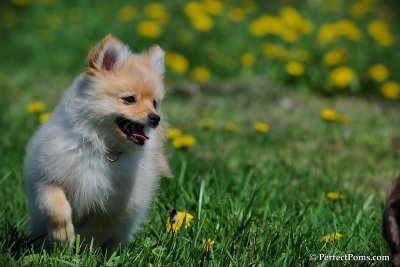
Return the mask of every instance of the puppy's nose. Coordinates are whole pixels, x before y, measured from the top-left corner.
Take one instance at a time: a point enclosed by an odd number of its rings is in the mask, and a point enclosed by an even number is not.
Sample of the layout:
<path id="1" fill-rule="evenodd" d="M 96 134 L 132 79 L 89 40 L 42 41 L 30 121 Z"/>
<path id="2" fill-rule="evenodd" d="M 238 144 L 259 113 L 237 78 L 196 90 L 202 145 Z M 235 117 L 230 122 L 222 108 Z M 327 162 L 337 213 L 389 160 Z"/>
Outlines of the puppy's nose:
<path id="1" fill-rule="evenodd" d="M 149 123 L 151 127 L 155 127 L 159 124 L 160 118 L 161 120 L 160 116 L 154 113 L 150 113 L 148 116 L 149 120 Z"/>

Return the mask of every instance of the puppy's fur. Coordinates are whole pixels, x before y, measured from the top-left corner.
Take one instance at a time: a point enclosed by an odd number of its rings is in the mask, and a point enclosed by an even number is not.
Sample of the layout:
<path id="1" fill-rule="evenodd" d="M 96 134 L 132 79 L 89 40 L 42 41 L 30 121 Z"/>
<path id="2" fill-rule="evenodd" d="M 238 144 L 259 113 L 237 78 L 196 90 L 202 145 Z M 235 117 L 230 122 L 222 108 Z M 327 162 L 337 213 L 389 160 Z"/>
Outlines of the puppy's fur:
<path id="1" fill-rule="evenodd" d="M 48 121 L 38 130 L 29 143 L 25 163 L 25 174 L 30 210 L 32 236 L 39 238 L 37 244 L 49 247 L 53 241 L 73 243 L 77 234 L 86 242 L 93 240 L 94 244 L 106 248 L 111 248 L 129 242 L 145 217 L 157 186 L 158 176 L 171 176 L 168 164 L 163 154 L 163 126 L 150 118 L 150 114 L 159 118 L 159 104 L 164 95 L 163 77 L 164 71 L 164 53 L 159 46 L 153 46 L 149 51 L 139 54 L 131 53 L 128 47 L 109 34 L 90 52 L 87 61 L 86 71 L 77 77 Z"/>

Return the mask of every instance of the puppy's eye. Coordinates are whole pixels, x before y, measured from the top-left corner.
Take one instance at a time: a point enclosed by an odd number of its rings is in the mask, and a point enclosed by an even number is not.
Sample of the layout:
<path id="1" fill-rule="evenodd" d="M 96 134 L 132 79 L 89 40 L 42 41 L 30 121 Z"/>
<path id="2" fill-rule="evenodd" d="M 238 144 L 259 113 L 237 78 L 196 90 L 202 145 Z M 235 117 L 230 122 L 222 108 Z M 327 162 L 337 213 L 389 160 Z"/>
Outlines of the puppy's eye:
<path id="1" fill-rule="evenodd" d="M 129 96 L 125 97 L 122 97 L 122 98 L 124 102 L 124 104 L 129 105 L 134 104 L 136 102 L 136 98 L 133 96 Z"/>
<path id="2" fill-rule="evenodd" d="M 157 108 L 157 104 L 158 104 L 156 100 L 153 100 L 153 105 L 155 109 Z"/>

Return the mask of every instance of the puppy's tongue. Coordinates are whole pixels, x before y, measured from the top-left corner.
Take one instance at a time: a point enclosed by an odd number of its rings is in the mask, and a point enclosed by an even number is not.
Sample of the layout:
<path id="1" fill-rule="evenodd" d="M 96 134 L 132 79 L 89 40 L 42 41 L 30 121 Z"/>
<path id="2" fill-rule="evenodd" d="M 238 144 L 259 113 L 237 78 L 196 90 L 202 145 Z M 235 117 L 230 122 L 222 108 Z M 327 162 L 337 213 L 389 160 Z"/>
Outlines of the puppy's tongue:
<path id="1" fill-rule="evenodd" d="M 132 134 L 133 137 L 143 142 L 144 142 L 148 139 L 150 138 L 148 137 L 147 136 L 143 134 L 144 135 L 140 134 Z"/>

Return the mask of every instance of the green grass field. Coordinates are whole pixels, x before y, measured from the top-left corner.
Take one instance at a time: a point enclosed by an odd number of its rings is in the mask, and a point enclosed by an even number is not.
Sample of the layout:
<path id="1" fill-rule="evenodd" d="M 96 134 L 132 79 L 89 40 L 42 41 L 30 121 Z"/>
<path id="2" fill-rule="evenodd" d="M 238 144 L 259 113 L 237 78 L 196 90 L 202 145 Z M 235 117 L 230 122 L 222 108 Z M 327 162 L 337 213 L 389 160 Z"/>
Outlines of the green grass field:
<path id="1" fill-rule="evenodd" d="M 197 138 L 197 143 L 186 150 L 177 150 L 168 142 L 167 150 L 175 178 L 163 180 L 159 195 L 155 201 L 148 220 L 131 245 L 105 257 L 93 250 L 71 251 L 60 248 L 51 254 L 34 254 L 15 237 L 25 236 L 27 217 L 25 198 L 23 191 L 22 164 L 26 143 L 38 124 L 36 117 L 25 112 L 24 105 L 30 98 L 45 99 L 53 106 L 62 88 L 68 85 L 70 77 L 42 78 L 51 84 L 58 84 L 60 89 L 48 95 L 41 89 L 42 81 L 33 78 L 29 93 L 6 93 L 1 106 L 2 115 L 1 166 L 1 247 L 2 266 L 27 264 L 39 266 L 50 264 L 54 266 L 143 266 L 149 264 L 165 266 L 176 265 L 243 266 L 255 264 L 255 266 L 337 266 L 336 262 L 310 262 L 309 254 L 343 255 L 349 253 L 356 255 L 389 255 L 381 235 L 381 217 L 385 193 L 396 174 L 400 147 L 398 107 L 377 101 L 357 98 L 326 99 L 303 92 L 292 92 L 257 81 L 238 81 L 207 87 L 202 94 L 192 96 L 171 87 L 163 107 L 172 125 Z M 195 218 L 188 229 L 182 228 L 176 237 L 166 232 L 166 210 L 173 208 L 191 213 Z M 351 115 L 352 121 L 343 125 L 323 121 L 319 114 L 321 109 L 328 106 Z M 255 132 L 251 122 L 261 119 L 268 122 L 271 130 L 266 134 Z M 203 118 L 214 119 L 215 125 L 209 129 L 198 129 L 195 122 Z M 216 241 L 212 251 L 209 255 L 203 251 L 200 240 L 209 238 Z M 344 235 L 339 240 L 323 243 L 320 237 L 336 232 Z M 226 121 L 234 121 L 239 126 L 237 132 L 228 132 L 221 127 Z M 344 198 L 339 201 L 332 201 L 325 196 L 330 191 L 339 192 Z M 362 265 L 366 262 L 340 262 L 344 266 Z M 15 224 L 18 230 L 16 236 L 8 228 Z M 209 114 L 198 116 L 207 105 Z M 374 262 L 375 266 L 386 266 L 385 262 Z M 19 84 L 10 84 L 10 89 L 23 86 Z M 9 74 L 18 82 L 17 74 Z M 204 190 L 200 196 L 202 185 Z"/>
<path id="2" fill-rule="evenodd" d="M 355 53 L 338 65 L 349 64 L 354 73 L 345 88 L 339 89 L 328 82 L 332 66 L 323 66 L 323 54 L 335 47 L 321 48 L 310 41 L 316 34 L 304 37 L 297 42 L 286 43 L 288 49 L 303 48 L 313 54 L 312 60 L 300 63 L 306 68 L 299 74 L 299 68 L 295 68 L 294 75 L 286 72 L 288 59 L 267 58 L 260 50 L 264 41 L 284 43 L 275 36 L 248 37 L 247 26 L 266 10 L 276 13 L 282 5 L 291 3 L 307 16 L 321 4 L 310 7 L 288 1 L 278 1 L 271 7 L 262 4 L 253 11 L 246 11 L 244 20 L 222 42 L 221 35 L 229 27 L 227 5 L 222 13 L 210 16 L 216 21 L 209 33 L 193 30 L 182 11 L 183 1 L 164 2 L 171 19 L 165 26 L 162 17 L 157 18 L 163 30 L 160 36 L 149 38 L 133 34 L 139 22 L 146 19 L 140 9 L 147 1 L 139 1 L 134 17 L 127 9 L 121 19 L 121 5 L 114 3 L 107 9 L 75 1 L 71 4 L 49 1 L 13 0 L 1 5 L 2 63 L 0 67 L 0 110 L 1 114 L 0 171 L 0 266 L 387 266 L 389 261 L 361 260 L 343 261 L 321 260 L 320 255 L 388 256 L 389 251 L 382 237 L 382 213 L 385 199 L 394 178 L 399 174 L 400 130 L 398 73 L 397 44 L 381 49 L 366 34 L 366 22 L 376 16 L 370 12 L 361 19 L 354 19 L 364 32 L 364 38 L 354 44 L 347 40 L 340 44 Z M 196 143 L 185 149 L 176 148 L 170 139 L 166 145 L 174 179 L 162 179 L 159 192 L 143 227 L 129 246 L 106 252 L 93 247 L 79 250 L 79 244 L 72 250 L 59 245 L 51 252 L 35 252 L 29 247 L 28 217 L 23 177 L 23 160 L 28 140 L 40 125 L 39 115 L 26 112 L 26 106 L 35 101 L 43 102 L 49 112 L 55 107 L 74 77 L 82 71 L 87 50 L 110 31 L 137 51 L 142 51 L 153 43 L 158 43 L 167 50 L 185 54 L 189 65 L 169 63 L 166 77 L 167 93 L 162 108 L 171 125 L 196 138 Z M 188 228 L 181 227 L 176 236 L 166 231 L 167 209 L 187 212 L 194 216 Z M 383 63 L 391 70 L 390 76 L 379 82 L 366 77 L 368 66 Z M 347 116 L 346 122 L 330 121 L 320 113 L 326 109 L 332 109 Z M 346 4 L 330 16 L 332 21 L 346 16 Z M 194 74 L 197 66 L 207 66 L 211 78 Z M 257 131 L 253 126 L 258 120 L 270 126 L 266 132 Z M 396 81 L 389 90 L 379 90 L 386 79 Z M 204 249 L 202 242 L 209 239 L 215 241 L 211 249 Z M 340 200 L 332 200 L 326 195 L 331 192 L 338 192 Z M 177 38 L 166 33 L 175 27 L 180 30 Z M 226 130 L 226 123 L 233 123 L 238 129 Z M 328 22 L 312 21 L 315 29 Z M 250 54 L 259 60 L 253 66 Z M 336 238 L 320 239 L 336 233 Z M 94 15 L 89 19 L 83 15 L 90 12 Z M 239 5 L 242 1 L 233 1 L 231 5 Z M 242 54 L 248 54 L 245 60 L 240 59 Z M 204 51 L 204 56 L 198 56 L 198 51 Z"/>

